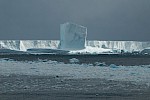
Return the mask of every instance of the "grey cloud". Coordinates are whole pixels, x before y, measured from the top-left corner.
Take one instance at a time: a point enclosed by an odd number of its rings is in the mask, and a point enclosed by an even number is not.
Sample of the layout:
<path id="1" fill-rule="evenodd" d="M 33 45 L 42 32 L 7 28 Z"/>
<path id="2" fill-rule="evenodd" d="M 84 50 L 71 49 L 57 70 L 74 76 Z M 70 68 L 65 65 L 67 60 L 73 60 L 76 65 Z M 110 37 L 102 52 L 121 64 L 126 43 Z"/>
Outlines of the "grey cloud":
<path id="1" fill-rule="evenodd" d="M 129 40 L 146 41 L 150 41 L 150 19 L 149 21 L 150 15 L 150 0 L 0 0 L 0 39 L 59 39 L 59 25 L 67 21 L 72 22 L 83 25 L 88 27 L 88 39 L 93 40 Z"/>

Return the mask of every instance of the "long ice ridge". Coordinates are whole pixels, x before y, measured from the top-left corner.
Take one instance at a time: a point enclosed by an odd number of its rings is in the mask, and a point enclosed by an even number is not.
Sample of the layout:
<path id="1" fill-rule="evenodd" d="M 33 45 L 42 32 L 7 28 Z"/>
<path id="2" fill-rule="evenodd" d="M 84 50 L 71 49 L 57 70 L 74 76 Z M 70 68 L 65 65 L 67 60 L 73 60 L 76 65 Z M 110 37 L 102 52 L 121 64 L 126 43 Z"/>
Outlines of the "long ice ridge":
<path id="1" fill-rule="evenodd" d="M 59 45 L 60 41 L 58 40 L 1 40 L 0 43 L 0 47 L 1 49 L 5 48 L 14 50 L 18 50 L 25 51 L 30 48 L 45 48 L 58 49 L 59 47 Z M 140 51 L 148 47 L 150 47 L 150 42 L 145 42 L 129 41 L 86 41 L 87 46 L 96 47 L 100 48 L 104 46 L 105 46 L 106 48 L 115 49 L 123 50 L 131 52 L 134 50 L 138 50 Z"/>

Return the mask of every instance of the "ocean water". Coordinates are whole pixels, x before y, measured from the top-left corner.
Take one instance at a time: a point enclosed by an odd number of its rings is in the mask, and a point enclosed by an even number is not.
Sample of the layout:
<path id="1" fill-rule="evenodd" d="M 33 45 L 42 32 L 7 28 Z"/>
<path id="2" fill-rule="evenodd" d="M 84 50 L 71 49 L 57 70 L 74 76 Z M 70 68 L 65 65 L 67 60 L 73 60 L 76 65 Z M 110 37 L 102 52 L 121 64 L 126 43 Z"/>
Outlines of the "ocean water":
<path id="1" fill-rule="evenodd" d="M 0 90 L 1 88 L 0 95 L 1 100 L 7 100 L 9 99 L 14 100 L 18 99 L 23 100 L 50 100 L 48 99 L 55 100 L 87 100 L 145 100 L 149 100 L 150 96 L 149 97 L 150 83 L 150 64 L 142 65 L 142 59 L 146 64 L 146 58 L 149 62 L 149 56 L 136 56 L 130 55 L 126 56 L 118 55 L 46 55 L 48 54 L 43 55 L 23 54 L 19 55 L 0 55 Z M 119 63 L 125 64 L 129 64 L 129 65 L 120 65 Z M 136 65 L 137 63 L 141 65 Z M 130 65 L 130 64 L 134 64 L 135 65 Z"/>

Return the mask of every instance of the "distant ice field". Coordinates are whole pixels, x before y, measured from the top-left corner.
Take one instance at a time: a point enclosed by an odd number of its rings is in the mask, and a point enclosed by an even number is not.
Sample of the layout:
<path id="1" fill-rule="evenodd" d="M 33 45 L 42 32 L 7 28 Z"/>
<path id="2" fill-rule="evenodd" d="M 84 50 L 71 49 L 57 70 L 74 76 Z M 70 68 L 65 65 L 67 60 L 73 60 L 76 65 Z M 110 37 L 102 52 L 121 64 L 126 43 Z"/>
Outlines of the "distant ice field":
<path id="1" fill-rule="evenodd" d="M 64 64 L 63 62 L 51 61 L 45 61 L 41 60 L 37 61 L 18 61 L 10 60 L 0 59 L 0 75 L 3 75 L 8 76 L 13 74 L 20 75 L 30 75 L 49 76 L 62 76 L 66 78 L 77 79 L 93 78 L 97 78 L 109 80 L 122 81 L 128 81 L 132 82 L 136 84 L 146 84 L 148 87 L 150 84 L 150 65 L 136 66 L 117 66 L 113 64 L 109 65 L 102 64 L 99 62 L 98 61 L 96 65 L 90 64 L 76 64 L 78 61 L 78 59 L 77 59 L 73 58 L 75 59 L 70 59 L 70 64 Z"/>

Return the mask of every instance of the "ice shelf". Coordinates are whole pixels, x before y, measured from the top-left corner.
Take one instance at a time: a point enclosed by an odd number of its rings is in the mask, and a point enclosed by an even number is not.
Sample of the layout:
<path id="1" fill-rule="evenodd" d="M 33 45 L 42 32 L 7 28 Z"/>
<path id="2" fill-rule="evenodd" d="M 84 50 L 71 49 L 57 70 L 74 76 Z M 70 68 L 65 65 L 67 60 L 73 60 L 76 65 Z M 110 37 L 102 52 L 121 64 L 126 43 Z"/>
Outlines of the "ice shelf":
<path id="1" fill-rule="evenodd" d="M 58 40 L 0 40 L 0 49 L 8 49 L 15 50 L 26 51 L 27 49 L 34 48 L 41 48 L 58 49 L 59 47 L 59 45 L 60 41 Z M 144 49 L 150 47 L 150 43 L 149 41 L 145 42 L 135 41 L 98 41 L 92 40 L 94 41 L 86 41 L 86 45 L 91 47 L 100 48 L 104 47 L 104 44 L 106 48 L 113 49 L 126 50 L 124 51 L 132 52 L 134 50 L 142 51 Z"/>

